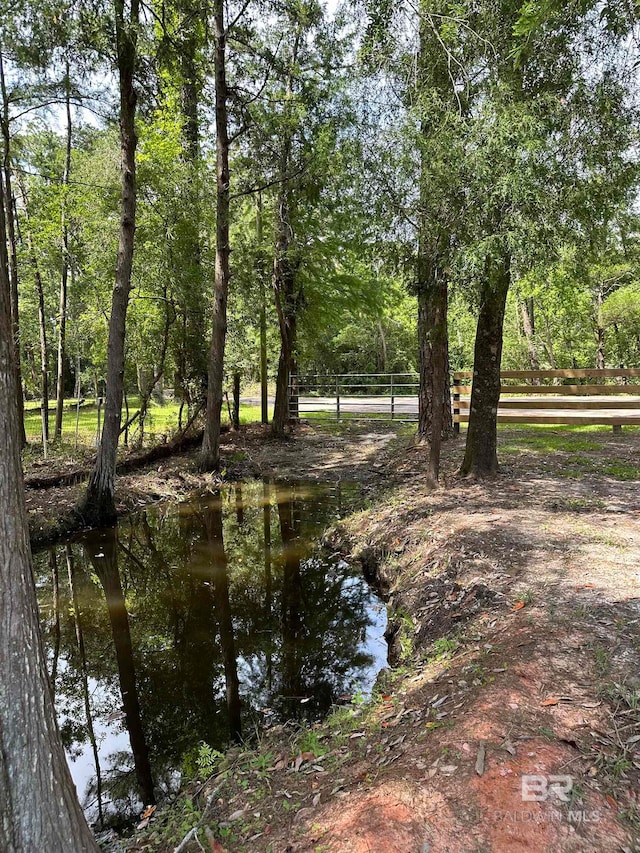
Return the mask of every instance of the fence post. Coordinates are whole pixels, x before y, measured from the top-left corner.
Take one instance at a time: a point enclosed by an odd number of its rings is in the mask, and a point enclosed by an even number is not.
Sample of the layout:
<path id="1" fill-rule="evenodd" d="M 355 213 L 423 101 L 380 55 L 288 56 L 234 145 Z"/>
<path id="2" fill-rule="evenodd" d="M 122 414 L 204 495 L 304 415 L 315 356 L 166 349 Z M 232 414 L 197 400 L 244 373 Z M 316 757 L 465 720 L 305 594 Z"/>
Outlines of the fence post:
<path id="1" fill-rule="evenodd" d="M 232 428 L 236 431 L 238 431 L 240 427 L 240 379 L 241 381 L 240 373 L 236 371 L 233 376 L 233 403 Z"/>
<path id="2" fill-rule="evenodd" d="M 394 387 L 394 377 L 391 373 L 390 380 L 391 406 L 391 419 L 394 420 L 395 414 L 395 410 Z"/>
<path id="3" fill-rule="evenodd" d="M 460 394 L 459 392 L 460 388 L 456 374 L 454 374 L 453 395 L 453 419 L 454 421 L 453 426 L 454 434 L 458 435 L 460 432 L 460 424 L 459 419 L 460 413 Z M 455 420 L 457 416 L 458 420 Z"/>
<path id="4" fill-rule="evenodd" d="M 336 377 L 336 406 L 337 420 L 339 423 L 341 419 L 340 406 L 340 392 L 339 377 Z"/>

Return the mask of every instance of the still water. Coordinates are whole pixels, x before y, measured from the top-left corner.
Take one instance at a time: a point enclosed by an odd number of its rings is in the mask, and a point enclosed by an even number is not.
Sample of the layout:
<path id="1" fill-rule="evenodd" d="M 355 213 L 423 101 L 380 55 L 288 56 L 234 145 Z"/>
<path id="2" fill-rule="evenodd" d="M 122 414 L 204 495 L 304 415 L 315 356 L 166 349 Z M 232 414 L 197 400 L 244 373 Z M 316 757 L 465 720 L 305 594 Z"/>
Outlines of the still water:
<path id="1" fill-rule="evenodd" d="M 145 805 L 176 789 L 182 776 L 197 773 L 196 757 L 201 743 L 220 748 L 276 721 L 321 718 L 338 699 L 358 691 L 366 694 L 386 661 L 385 608 L 353 566 L 316 548 L 317 537 L 333 520 L 355 508 L 358 491 L 349 486 L 254 482 L 229 487 L 179 503 L 156 505 L 121 522 L 117 528 L 88 533 L 36 555 L 36 576 L 43 631 L 60 727 L 74 781 L 88 817 L 98 824 L 128 819 Z"/>

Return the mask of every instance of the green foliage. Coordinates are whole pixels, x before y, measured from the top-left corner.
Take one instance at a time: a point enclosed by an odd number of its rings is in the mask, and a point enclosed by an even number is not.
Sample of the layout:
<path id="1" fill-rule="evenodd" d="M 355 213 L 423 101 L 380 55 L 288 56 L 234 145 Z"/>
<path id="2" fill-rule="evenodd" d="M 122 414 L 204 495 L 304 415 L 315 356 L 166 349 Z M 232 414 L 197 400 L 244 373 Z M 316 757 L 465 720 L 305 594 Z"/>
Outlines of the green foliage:
<path id="1" fill-rule="evenodd" d="M 225 757 L 223 753 L 213 748 L 205 742 L 201 742 L 198 747 L 197 761 L 196 762 L 198 772 L 202 778 L 207 778 L 215 773 L 220 763 Z"/>

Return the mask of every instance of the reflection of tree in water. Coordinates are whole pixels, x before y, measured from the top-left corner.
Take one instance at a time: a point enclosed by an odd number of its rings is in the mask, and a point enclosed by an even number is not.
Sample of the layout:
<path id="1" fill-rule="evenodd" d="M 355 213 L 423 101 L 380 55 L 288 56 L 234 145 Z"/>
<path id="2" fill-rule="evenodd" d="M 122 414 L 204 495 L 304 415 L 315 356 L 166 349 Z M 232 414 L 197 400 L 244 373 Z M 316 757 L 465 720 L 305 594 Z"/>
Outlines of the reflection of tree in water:
<path id="1" fill-rule="evenodd" d="M 224 547 L 224 540 L 221 498 L 218 492 L 205 510 L 207 537 L 210 550 L 211 568 L 214 601 L 220 639 L 223 662 L 226 699 L 230 734 L 234 740 L 240 741 L 242 732 L 238 674 L 229 592 L 228 573 L 228 563 Z M 243 524 L 243 518 L 238 515 L 238 525 Z M 236 489 L 236 501 L 238 496 Z"/>
<path id="2" fill-rule="evenodd" d="M 335 496 L 310 488 L 255 482 L 186 504 L 157 507 L 120 525 L 117 537 L 110 532 L 86 539 L 84 547 L 75 550 L 74 588 L 79 607 L 66 607 L 62 585 L 59 601 L 44 626 L 51 662 L 57 641 L 60 645 L 56 700 L 66 719 L 64 728 L 67 748 L 93 762 L 90 727 L 85 726 L 84 666 L 93 689 L 91 707 L 95 731 L 120 732 L 124 721 L 129 731 L 138 783 L 147 802 L 152 794 L 151 771 L 157 792 L 176 784 L 175 769 L 195 773 L 192 756 L 201 740 L 219 748 L 240 732 L 240 694 L 244 716 L 270 705 L 284 718 L 323 713 L 337 696 L 348 691 L 372 661 L 362 650 L 362 641 L 369 623 L 370 593 L 347 566 L 312 555 L 309 543 L 335 514 Z M 116 760 L 130 765 L 131 759 L 111 749 L 105 759 L 108 739 L 101 750 L 103 787 L 108 792 Z M 39 592 L 51 614 L 53 565 L 40 560 Z M 83 653 L 79 655 L 73 612 L 82 613 Z M 120 687 L 125 720 L 115 720 L 120 703 Z M 55 625 L 56 608 L 60 615 L 59 641 Z M 311 699 L 302 705 L 299 696 Z"/>
<path id="3" fill-rule="evenodd" d="M 334 496 L 330 502 L 322 491 L 289 484 L 263 484 L 262 535 L 256 546 L 258 553 L 249 583 L 243 570 L 242 549 L 247 542 L 231 524 L 225 533 L 226 550 L 231 568 L 231 596 L 236 628 L 236 647 L 241 662 L 241 688 L 247 702 L 257 709 L 268 706 L 275 709 L 281 718 L 316 717 L 326 712 L 339 695 L 349 692 L 373 661 L 360 647 L 371 621 L 368 612 L 370 592 L 363 582 L 354 582 L 353 570 L 344 563 L 332 562 L 312 553 L 310 542 L 326 525 L 335 511 Z M 265 567 L 261 584 L 254 568 L 260 555 Z M 255 530 L 259 523 L 257 519 L 244 524 Z M 272 522 L 273 508 L 276 512 L 276 526 Z"/>
<path id="4" fill-rule="evenodd" d="M 75 580 L 75 568 L 71 545 L 67 544 L 65 548 L 69 586 L 70 590 L 80 667 L 85 716 L 88 736 L 91 746 L 96 776 L 95 781 L 95 794 L 97 809 L 98 823 L 101 828 L 104 824 L 104 819 L 102 785 L 102 776 L 98 751 L 98 747 L 93 724 L 93 715 L 89 691 L 88 672 L 81 613 Z M 54 591 L 55 601 L 59 596 L 58 586 L 54 585 Z"/>
<path id="5" fill-rule="evenodd" d="M 114 528 L 100 531 L 85 544 L 86 553 L 103 588 L 110 620 L 117 664 L 122 704 L 134 762 L 135 772 L 144 804 L 155 804 L 155 795 L 148 750 L 142 724 L 128 615 L 118 567 L 117 532 Z"/>

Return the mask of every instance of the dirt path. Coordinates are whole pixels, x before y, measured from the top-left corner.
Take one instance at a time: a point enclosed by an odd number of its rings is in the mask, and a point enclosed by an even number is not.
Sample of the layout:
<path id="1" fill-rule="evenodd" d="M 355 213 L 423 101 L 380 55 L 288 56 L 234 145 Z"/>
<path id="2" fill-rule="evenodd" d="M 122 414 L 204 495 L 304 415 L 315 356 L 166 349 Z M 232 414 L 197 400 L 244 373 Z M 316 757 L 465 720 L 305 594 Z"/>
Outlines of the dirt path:
<path id="1" fill-rule="evenodd" d="M 352 480 L 362 483 L 369 507 L 327 533 L 327 542 L 361 564 L 387 590 L 391 616 L 390 641 L 395 668 L 384 675 L 371 706 L 355 701 L 337 709 L 324 724 L 304 731 L 281 726 L 267 732 L 256 749 L 233 750 L 213 768 L 209 782 L 193 785 L 178 802 L 153 814 L 128 847 L 132 850 L 174 850 L 185 836 L 185 827 L 197 830 L 182 850 L 285 851 L 477 853 L 535 851 L 640 851 L 640 471 L 640 434 L 501 431 L 502 477 L 483 485 L 458 480 L 454 474 L 461 455 L 461 439 L 449 444 L 445 457 L 446 488 L 430 493 L 425 490 L 425 451 L 385 430 L 332 435 L 303 428 L 297 437 L 281 444 L 269 443 L 258 429 L 230 439 L 224 454 L 230 468 L 278 477 Z M 170 496 L 203 483 L 188 456 L 163 463 L 159 470 L 129 476 L 122 481 L 123 508 L 152 497 Z"/>

